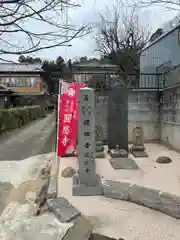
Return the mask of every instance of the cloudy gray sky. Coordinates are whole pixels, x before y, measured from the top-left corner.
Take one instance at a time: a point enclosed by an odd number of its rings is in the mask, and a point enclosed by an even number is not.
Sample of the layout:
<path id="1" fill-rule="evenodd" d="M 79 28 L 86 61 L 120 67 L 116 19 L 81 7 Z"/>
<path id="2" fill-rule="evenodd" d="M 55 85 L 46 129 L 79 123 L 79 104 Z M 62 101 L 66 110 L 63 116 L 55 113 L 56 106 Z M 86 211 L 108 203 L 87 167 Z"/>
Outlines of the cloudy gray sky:
<path id="1" fill-rule="evenodd" d="M 56 48 L 40 52 L 33 54 L 33 56 L 39 56 L 45 59 L 50 59 L 52 60 L 56 58 L 60 55 L 66 60 L 70 58 L 74 58 L 87 55 L 86 56 L 90 57 L 95 55 L 94 50 L 96 46 L 93 38 L 93 34 L 85 37 L 81 39 L 74 39 L 71 43 L 73 47 L 66 47 Z M 112 6 L 114 2 L 113 0 L 102 0 L 104 1 L 96 0 L 79 0 L 82 6 L 82 7 L 74 9 L 76 10 L 69 9 L 68 13 L 69 15 L 69 21 L 79 25 L 83 24 L 92 23 L 98 21 L 97 15 L 99 11 L 101 13 L 105 12 L 106 8 Z M 148 9 L 142 9 L 140 12 L 140 23 L 145 27 L 150 28 L 152 32 L 162 25 L 165 22 L 171 19 L 175 16 L 175 13 L 171 11 L 163 9 L 159 7 L 152 7 Z M 36 25 L 36 28 L 41 27 L 41 26 Z"/>

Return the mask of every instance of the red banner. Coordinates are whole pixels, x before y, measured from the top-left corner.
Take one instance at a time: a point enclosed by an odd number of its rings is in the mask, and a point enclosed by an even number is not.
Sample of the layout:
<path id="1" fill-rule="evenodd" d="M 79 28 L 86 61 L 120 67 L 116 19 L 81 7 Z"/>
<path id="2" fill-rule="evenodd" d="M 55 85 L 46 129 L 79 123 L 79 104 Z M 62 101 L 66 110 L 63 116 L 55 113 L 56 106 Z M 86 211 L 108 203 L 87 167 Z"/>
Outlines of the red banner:
<path id="1" fill-rule="evenodd" d="M 81 88 L 85 86 L 81 84 L 69 84 L 68 89 L 68 91 L 67 91 L 61 95 L 59 95 L 59 104 L 58 108 L 59 114 L 58 125 L 58 129 L 57 150 L 57 154 L 58 156 L 62 156 L 67 150 L 71 145 L 75 151 L 76 145 L 77 130 L 78 118 L 78 92 L 79 88 Z"/>

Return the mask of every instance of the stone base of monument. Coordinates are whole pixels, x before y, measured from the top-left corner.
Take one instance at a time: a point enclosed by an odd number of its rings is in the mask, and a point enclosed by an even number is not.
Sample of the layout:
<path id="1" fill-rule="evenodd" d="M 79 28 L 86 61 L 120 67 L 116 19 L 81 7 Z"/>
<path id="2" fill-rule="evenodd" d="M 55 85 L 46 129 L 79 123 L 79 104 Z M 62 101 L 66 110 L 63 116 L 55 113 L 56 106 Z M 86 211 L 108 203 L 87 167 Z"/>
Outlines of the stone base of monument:
<path id="1" fill-rule="evenodd" d="M 131 152 L 133 156 L 138 158 L 139 157 L 148 157 L 148 155 L 145 151 L 145 150 L 144 146 L 132 146 L 130 150 L 130 152 Z"/>
<path id="2" fill-rule="evenodd" d="M 78 174 L 77 174 L 73 176 L 73 184 L 72 195 L 75 196 L 91 196 L 102 195 L 103 193 L 103 189 L 101 181 L 101 177 L 100 179 L 99 175 L 95 175 L 97 176 L 96 184 L 95 185 L 91 185 L 87 186 L 80 183 L 79 176 Z"/>
<path id="3" fill-rule="evenodd" d="M 96 150 L 95 157 L 98 158 L 104 158 L 105 156 L 103 142 L 101 141 L 96 141 Z"/>
<path id="4" fill-rule="evenodd" d="M 132 158 L 112 158 L 110 159 L 109 160 L 109 161 L 111 165 L 115 170 L 122 169 L 128 169 L 135 170 L 140 168 L 138 166 Z"/>
<path id="5" fill-rule="evenodd" d="M 112 159 L 113 158 L 128 158 L 128 152 L 126 150 L 122 149 L 117 149 L 119 150 L 115 149 L 109 149 L 108 152 Z"/>
<path id="6" fill-rule="evenodd" d="M 103 142 L 101 141 L 96 141 L 96 146 L 103 146 Z"/>
<path id="7" fill-rule="evenodd" d="M 96 152 L 100 152 L 104 151 L 104 146 L 103 145 L 99 146 L 96 145 Z"/>
<path id="8" fill-rule="evenodd" d="M 95 155 L 96 158 L 105 158 L 105 154 L 103 150 L 102 152 L 96 152 Z"/>

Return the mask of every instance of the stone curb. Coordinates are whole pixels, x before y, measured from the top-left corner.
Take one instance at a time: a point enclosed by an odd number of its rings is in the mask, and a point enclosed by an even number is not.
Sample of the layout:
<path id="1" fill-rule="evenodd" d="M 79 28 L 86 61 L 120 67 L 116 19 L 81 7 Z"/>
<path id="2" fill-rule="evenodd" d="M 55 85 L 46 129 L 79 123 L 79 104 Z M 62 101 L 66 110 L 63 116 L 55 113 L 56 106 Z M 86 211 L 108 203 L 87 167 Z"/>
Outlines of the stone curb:
<path id="1" fill-rule="evenodd" d="M 51 167 L 50 176 L 50 180 L 47 192 L 47 199 L 53 198 L 57 198 L 58 192 L 58 182 L 59 166 L 59 161 L 56 157 L 55 155 L 53 159 L 52 158 Z"/>
<path id="2" fill-rule="evenodd" d="M 177 219 L 180 219 L 180 197 L 166 192 L 162 192 L 158 190 L 150 188 L 144 186 L 140 186 L 136 184 L 132 184 L 127 182 L 121 182 L 109 180 L 101 182 L 103 183 L 103 193 L 105 197 L 127 201 L 148 207 L 152 209 L 157 210 L 168 215 Z"/>

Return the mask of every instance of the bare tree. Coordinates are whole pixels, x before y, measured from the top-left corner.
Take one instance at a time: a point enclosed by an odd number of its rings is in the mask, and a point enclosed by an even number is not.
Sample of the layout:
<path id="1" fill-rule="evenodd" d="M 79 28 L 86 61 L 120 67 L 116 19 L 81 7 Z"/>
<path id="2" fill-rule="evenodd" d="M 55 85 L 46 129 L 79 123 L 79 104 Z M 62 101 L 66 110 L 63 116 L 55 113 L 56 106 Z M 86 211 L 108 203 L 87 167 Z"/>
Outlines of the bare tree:
<path id="1" fill-rule="evenodd" d="M 62 15 L 66 15 L 67 13 L 66 9 L 79 7 L 79 4 L 71 3 L 70 0 L 37 0 L 39 1 L 31 0 L 1 0 L 0 3 L 0 54 L 2 59 L 4 55 L 10 54 L 13 55 L 30 54 L 41 50 L 48 49 L 56 47 L 65 46 L 69 46 L 72 39 L 84 36 L 85 34 L 89 33 L 90 29 L 88 26 L 76 26 L 72 24 L 68 24 L 67 18 L 62 19 Z"/>
<path id="2" fill-rule="evenodd" d="M 134 8 L 129 9 L 125 9 L 122 4 L 119 2 L 111 8 L 108 8 L 104 14 L 99 14 L 100 20 L 98 24 L 98 31 L 96 39 L 97 45 L 97 49 L 104 57 L 109 58 L 111 63 L 119 65 L 119 72 L 125 75 L 136 74 L 134 73 L 139 73 L 139 59 L 142 48 L 146 45 L 149 39 L 150 33 L 148 29 L 144 27 L 139 24 L 139 17 Z M 127 84 L 127 77 L 126 82 Z"/>
<path id="3" fill-rule="evenodd" d="M 132 0 L 132 1 L 131 5 L 144 7 L 148 7 L 152 5 L 158 5 L 166 8 L 170 10 L 180 11 L 180 0 L 139 0 L 135 1 L 137 0 Z"/>

